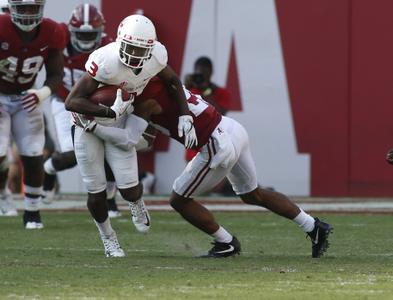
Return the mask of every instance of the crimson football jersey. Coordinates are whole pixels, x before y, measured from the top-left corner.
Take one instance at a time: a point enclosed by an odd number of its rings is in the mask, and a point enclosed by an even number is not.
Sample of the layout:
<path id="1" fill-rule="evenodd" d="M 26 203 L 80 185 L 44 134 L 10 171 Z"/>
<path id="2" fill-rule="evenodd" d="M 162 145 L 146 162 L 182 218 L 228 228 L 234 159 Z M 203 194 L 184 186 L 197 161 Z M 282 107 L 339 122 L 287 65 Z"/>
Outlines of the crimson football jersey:
<path id="1" fill-rule="evenodd" d="M 67 47 L 64 51 L 63 55 L 64 59 L 64 71 L 63 84 L 56 93 L 61 99 L 65 100 L 74 84 L 80 79 L 85 72 L 85 65 L 91 53 L 82 53 L 72 54 L 73 49 L 70 41 L 71 37 L 67 24 L 62 23 L 60 25 L 66 36 L 66 41 Z M 101 42 L 100 47 L 104 46 L 112 42 L 114 40 L 104 33 L 103 34 Z"/>
<path id="2" fill-rule="evenodd" d="M 135 102 L 151 99 L 155 99 L 159 103 L 162 108 L 162 114 L 152 116 L 151 122 L 159 126 L 159 130 L 184 144 L 184 138 L 180 138 L 178 135 L 178 118 L 180 115 L 180 110 L 175 100 L 171 98 L 164 83 L 157 77 L 153 77 L 143 91 L 142 94 L 136 97 Z M 202 99 L 199 95 L 195 95 L 186 89 L 184 89 L 190 112 L 194 120 L 194 125 L 198 140 L 198 145 L 193 148 L 198 149 L 208 142 L 209 138 L 214 130 L 218 125 L 222 118 L 221 114 L 210 104 Z"/>
<path id="3" fill-rule="evenodd" d="M 60 50 L 64 49 L 65 45 L 65 35 L 59 24 L 50 19 L 44 18 L 39 26 L 37 36 L 30 42 L 24 43 L 18 35 L 14 24 L 13 24 L 9 15 L 4 14 L 0 16 L 0 93 L 9 94 L 18 94 L 32 87 L 39 72 L 44 64 L 47 62 L 49 51 L 53 49 Z"/>

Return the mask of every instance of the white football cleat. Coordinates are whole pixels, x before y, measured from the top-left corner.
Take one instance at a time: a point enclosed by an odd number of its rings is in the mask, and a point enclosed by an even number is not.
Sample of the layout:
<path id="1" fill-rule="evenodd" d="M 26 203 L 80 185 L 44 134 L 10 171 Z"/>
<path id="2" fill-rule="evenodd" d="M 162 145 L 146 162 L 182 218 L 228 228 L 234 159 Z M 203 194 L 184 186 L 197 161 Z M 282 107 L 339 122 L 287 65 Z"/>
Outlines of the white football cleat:
<path id="1" fill-rule="evenodd" d="M 116 218 L 121 217 L 121 212 L 118 210 L 108 210 L 108 217 L 112 219 L 112 218 Z"/>
<path id="2" fill-rule="evenodd" d="M 13 202 L 11 194 L 8 192 L 4 191 L 4 192 L 0 194 L 0 216 L 17 216 L 18 214 L 15 206 Z"/>
<path id="3" fill-rule="evenodd" d="M 136 228 L 138 232 L 144 233 L 148 232 L 150 228 L 150 217 L 146 207 L 145 206 L 143 199 L 139 199 L 138 201 L 134 202 L 129 202 L 130 212 L 131 210 L 132 221 Z"/>
<path id="4" fill-rule="evenodd" d="M 109 236 L 101 235 L 100 235 L 104 246 L 105 252 L 106 257 L 125 257 L 125 254 L 120 245 L 117 238 L 115 231 L 110 235 Z"/>
<path id="5" fill-rule="evenodd" d="M 42 229 L 44 228 L 43 223 L 37 222 L 27 222 L 25 225 L 25 229 Z"/>

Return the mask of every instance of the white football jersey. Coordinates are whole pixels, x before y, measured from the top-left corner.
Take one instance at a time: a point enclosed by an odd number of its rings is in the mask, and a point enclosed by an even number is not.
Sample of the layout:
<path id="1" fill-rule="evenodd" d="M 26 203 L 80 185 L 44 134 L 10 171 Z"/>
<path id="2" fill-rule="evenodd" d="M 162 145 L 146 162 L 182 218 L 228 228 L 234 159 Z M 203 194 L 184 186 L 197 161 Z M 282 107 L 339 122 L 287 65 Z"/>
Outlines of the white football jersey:
<path id="1" fill-rule="evenodd" d="M 96 50 L 90 54 L 89 58 L 85 65 L 86 71 L 96 80 L 104 84 L 121 86 L 130 93 L 141 94 L 151 78 L 155 76 L 167 66 L 167 51 L 164 45 L 156 41 L 150 58 L 144 64 L 141 72 L 136 75 L 133 70 L 122 63 L 119 58 L 119 44 L 115 42 L 109 44 Z"/>

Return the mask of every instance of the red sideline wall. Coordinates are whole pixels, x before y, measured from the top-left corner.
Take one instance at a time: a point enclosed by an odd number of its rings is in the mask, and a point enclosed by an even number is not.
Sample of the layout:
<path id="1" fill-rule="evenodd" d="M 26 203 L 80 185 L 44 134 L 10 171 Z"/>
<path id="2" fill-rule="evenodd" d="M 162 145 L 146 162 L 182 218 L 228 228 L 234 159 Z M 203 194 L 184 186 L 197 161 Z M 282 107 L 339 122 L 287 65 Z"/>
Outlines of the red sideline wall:
<path id="1" fill-rule="evenodd" d="M 276 0 L 276 4 L 289 90 L 299 152 L 311 153 L 311 196 L 393 196 L 393 168 L 385 163 L 384 158 L 387 150 L 393 146 L 393 28 L 393 1 L 389 0 Z M 165 43 L 170 54 L 170 63 L 176 71 L 180 71 L 192 0 L 174 0 L 162 1 L 148 0 L 117 0 L 115 5 L 126 9 L 113 9 L 112 0 L 102 0 L 102 8 L 107 20 L 107 32 L 114 34 L 121 19 L 139 8 L 143 8 L 147 16 L 152 18 L 157 25 L 159 38 Z"/>
<path id="2" fill-rule="evenodd" d="M 393 195 L 393 168 L 386 164 L 384 158 L 389 147 L 393 147 L 393 32 L 393 1 L 387 0 L 374 1 L 370 0 L 300 0 L 296 1 L 276 0 L 280 28 L 289 88 L 296 129 L 299 151 L 311 153 L 312 159 L 312 195 L 321 196 L 389 196 Z"/>

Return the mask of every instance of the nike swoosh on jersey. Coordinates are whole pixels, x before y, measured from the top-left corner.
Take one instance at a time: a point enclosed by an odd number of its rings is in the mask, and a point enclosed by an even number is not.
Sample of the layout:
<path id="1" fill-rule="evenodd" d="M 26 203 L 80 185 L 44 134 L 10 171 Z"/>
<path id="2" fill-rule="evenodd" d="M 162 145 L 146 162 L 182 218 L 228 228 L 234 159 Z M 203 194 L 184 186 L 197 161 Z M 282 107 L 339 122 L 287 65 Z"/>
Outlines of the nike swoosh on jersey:
<path id="1" fill-rule="evenodd" d="M 49 46 L 44 46 L 46 47 L 40 48 L 40 50 L 41 52 L 47 49 L 48 47 Z"/>

